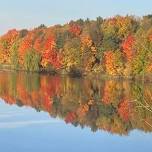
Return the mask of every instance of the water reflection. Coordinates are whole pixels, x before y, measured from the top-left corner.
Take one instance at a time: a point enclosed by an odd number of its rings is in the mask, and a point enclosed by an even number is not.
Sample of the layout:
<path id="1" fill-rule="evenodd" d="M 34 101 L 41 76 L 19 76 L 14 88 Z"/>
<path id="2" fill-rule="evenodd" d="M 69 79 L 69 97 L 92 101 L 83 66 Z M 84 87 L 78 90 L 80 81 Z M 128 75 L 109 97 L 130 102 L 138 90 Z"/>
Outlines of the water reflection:
<path id="1" fill-rule="evenodd" d="M 10 72 L 0 72 L 0 97 L 7 103 L 11 105 L 15 104 L 21 107 L 24 106 L 28 106 L 34 108 L 38 111 L 44 111 L 49 113 L 51 117 L 58 117 L 62 119 L 67 123 L 71 123 L 75 126 L 90 127 L 92 131 L 103 130 L 113 133 L 123 135 L 127 135 L 131 130 L 135 129 L 139 129 L 145 132 L 151 132 L 152 130 L 152 84 L 144 84 L 137 82 L 126 81 L 106 80 L 93 79 L 91 78 L 80 79 L 65 77 L 45 75 L 35 74 L 20 73 Z"/>

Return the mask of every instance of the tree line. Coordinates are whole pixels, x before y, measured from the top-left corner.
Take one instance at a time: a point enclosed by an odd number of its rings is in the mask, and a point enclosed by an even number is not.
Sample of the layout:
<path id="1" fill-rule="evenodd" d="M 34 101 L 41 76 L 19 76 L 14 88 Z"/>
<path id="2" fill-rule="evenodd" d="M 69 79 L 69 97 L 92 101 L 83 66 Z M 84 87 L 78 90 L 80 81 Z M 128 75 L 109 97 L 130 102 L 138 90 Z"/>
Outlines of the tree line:
<path id="1" fill-rule="evenodd" d="M 148 15 L 143 17 L 127 16 L 116 16 L 109 18 L 105 18 L 99 17 L 95 20 L 86 19 L 86 20 L 81 19 L 74 21 L 70 21 L 69 23 L 62 25 L 57 25 L 49 27 L 42 25 L 31 30 L 24 29 L 22 30 L 18 30 L 14 29 L 10 30 L 5 34 L 0 37 L 0 65 L 10 65 L 14 69 L 19 70 L 36 71 L 40 71 L 42 70 L 73 74 L 100 73 L 115 76 L 133 76 L 140 75 L 151 74 L 152 70 L 152 15 Z"/>

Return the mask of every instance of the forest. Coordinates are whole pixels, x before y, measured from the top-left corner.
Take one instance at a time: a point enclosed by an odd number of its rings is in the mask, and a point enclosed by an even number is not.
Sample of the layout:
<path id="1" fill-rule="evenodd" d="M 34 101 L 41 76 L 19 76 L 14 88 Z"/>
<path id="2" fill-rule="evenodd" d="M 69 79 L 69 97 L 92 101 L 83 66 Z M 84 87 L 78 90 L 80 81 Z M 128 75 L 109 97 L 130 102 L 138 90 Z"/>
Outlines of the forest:
<path id="1" fill-rule="evenodd" d="M 96 73 L 112 76 L 130 77 L 150 75 L 152 72 L 152 15 L 147 15 L 142 17 L 130 16 L 118 16 L 120 15 L 109 18 L 96 17 L 96 20 L 85 19 L 81 19 L 74 21 L 70 21 L 69 23 L 62 25 L 56 25 L 48 27 L 42 24 L 40 26 L 30 30 L 24 29 L 20 30 L 12 29 L 0 37 L 0 67 L 8 67 L 14 70 L 22 70 L 36 72 L 46 71 L 64 74 L 85 75 L 89 73 L 97 74 Z"/>

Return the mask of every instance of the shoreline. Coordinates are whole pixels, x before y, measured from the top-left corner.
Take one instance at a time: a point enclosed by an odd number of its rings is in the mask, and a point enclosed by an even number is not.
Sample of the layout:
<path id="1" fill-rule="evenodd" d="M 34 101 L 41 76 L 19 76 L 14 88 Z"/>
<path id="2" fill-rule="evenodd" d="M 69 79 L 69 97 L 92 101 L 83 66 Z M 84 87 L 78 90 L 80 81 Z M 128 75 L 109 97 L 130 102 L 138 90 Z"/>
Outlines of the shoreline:
<path id="1" fill-rule="evenodd" d="M 98 72 L 94 72 L 80 73 L 72 72 L 74 73 L 66 71 L 65 70 L 65 69 L 55 71 L 55 70 L 40 69 L 39 71 L 29 71 L 22 69 L 14 69 L 12 65 L 2 65 L 1 63 L 0 67 L 0 71 L 13 72 L 20 72 L 31 73 L 44 74 L 53 75 L 68 76 L 74 78 L 88 78 L 97 79 L 114 80 L 121 80 L 134 81 L 138 81 L 136 82 L 140 81 L 142 83 L 148 82 L 152 82 L 152 74 L 146 74 L 143 76 L 144 75 L 129 76 L 109 75 L 104 73 Z"/>

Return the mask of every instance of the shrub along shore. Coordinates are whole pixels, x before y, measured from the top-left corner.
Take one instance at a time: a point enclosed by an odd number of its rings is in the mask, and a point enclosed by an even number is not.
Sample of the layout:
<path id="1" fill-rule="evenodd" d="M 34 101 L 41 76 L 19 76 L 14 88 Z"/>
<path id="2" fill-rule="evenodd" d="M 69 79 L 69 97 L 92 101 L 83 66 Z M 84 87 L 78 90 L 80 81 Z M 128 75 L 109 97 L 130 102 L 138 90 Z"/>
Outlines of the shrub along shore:
<path id="1" fill-rule="evenodd" d="M 63 25 L 56 25 L 49 27 L 42 25 L 31 30 L 24 29 L 20 30 L 13 29 L 8 31 L 8 32 L 0 37 L 0 67 L 1 69 L 29 71 L 32 72 L 42 72 L 65 74 L 76 76 L 97 75 L 101 75 L 107 77 L 136 79 L 151 79 L 152 69 L 152 15 L 142 16 L 144 17 L 126 16 L 117 16 L 109 18 L 104 18 L 98 16 L 96 20 L 83 19 L 75 20 Z"/>

